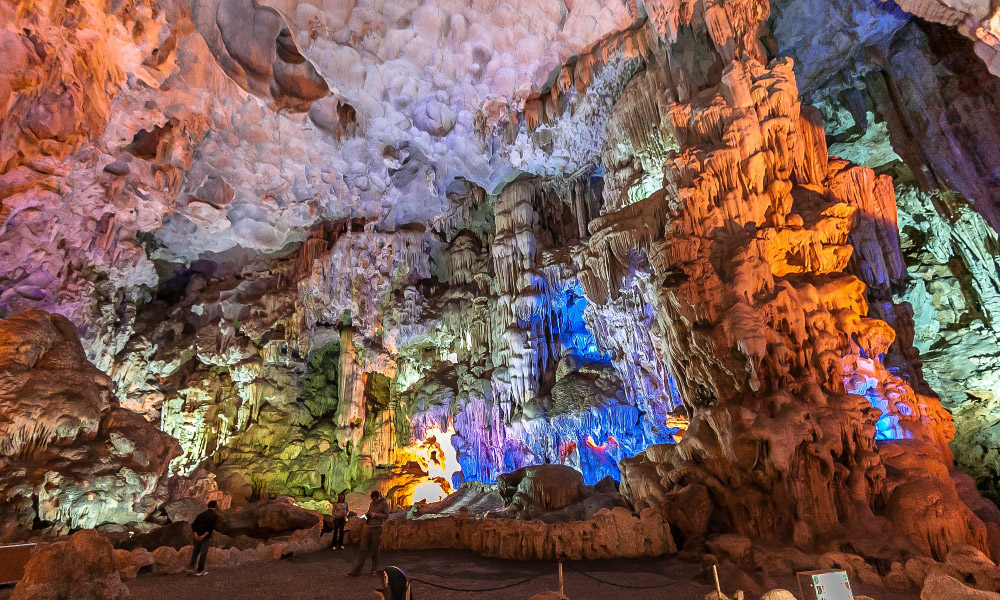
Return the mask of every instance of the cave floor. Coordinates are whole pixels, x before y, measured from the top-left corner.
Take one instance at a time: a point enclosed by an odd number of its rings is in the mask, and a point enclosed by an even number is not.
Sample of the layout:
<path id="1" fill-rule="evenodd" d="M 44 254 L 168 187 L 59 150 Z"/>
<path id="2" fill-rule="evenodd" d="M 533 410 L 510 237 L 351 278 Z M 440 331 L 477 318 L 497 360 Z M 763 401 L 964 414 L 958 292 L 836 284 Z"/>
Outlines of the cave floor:
<path id="1" fill-rule="evenodd" d="M 240 567 L 215 569 L 207 577 L 197 578 L 181 575 L 143 575 L 127 584 L 134 600 L 242 600 L 251 599 L 288 600 L 373 600 L 376 583 L 373 577 L 350 578 L 345 575 L 354 564 L 355 548 L 342 551 L 326 551 L 284 559 L 277 562 L 251 564 Z M 496 588 L 542 574 L 529 582 L 506 589 L 482 592 L 459 592 L 430 587 L 418 581 L 413 584 L 414 600 L 525 600 L 546 589 L 557 589 L 556 563 L 546 561 L 520 561 L 493 559 L 456 551 L 392 551 L 383 553 L 382 565 L 397 565 L 410 576 L 455 588 L 476 589 Z M 597 582 L 567 567 L 565 571 L 565 592 L 571 600 L 593 599 L 606 600 L 702 600 L 712 589 L 706 582 L 702 565 L 669 558 L 628 560 L 622 559 L 568 563 L 573 567 L 606 581 L 638 587 L 662 586 L 645 590 L 623 588 Z M 865 595 L 877 600 L 919 600 L 919 592 L 887 589 L 854 582 L 855 595 Z M 736 587 L 724 570 L 720 572 L 724 592 L 732 592 Z M 794 575 L 776 582 L 798 595 Z M 0 600 L 7 600 L 13 592 L 13 586 L 0 587 Z"/>
<path id="2" fill-rule="evenodd" d="M 277 600 L 349 600 L 374 598 L 375 579 L 371 577 L 353 578 L 345 576 L 356 556 L 354 547 L 341 551 L 326 551 L 290 558 L 277 562 L 214 570 L 207 577 L 194 578 L 181 575 L 163 576 L 143 575 L 128 584 L 134 599 L 193 599 L 211 598 L 215 600 L 262 598 Z M 519 586 L 496 591 L 466 593 L 433 588 L 421 583 L 413 583 L 415 600 L 492 599 L 515 600 L 526 599 L 544 590 L 557 588 L 556 563 L 492 559 L 455 551 L 397 551 L 383 553 L 382 565 L 397 565 L 410 576 L 456 588 L 477 589 L 494 588 L 539 574 L 543 575 Z M 670 583 L 668 587 L 640 590 L 615 587 L 594 581 L 570 569 L 565 570 L 566 594 L 570 599 L 631 600 L 702 600 L 711 589 L 704 581 L 702 565 L 667 558 L 653 559 L 592 561 L 572 563 L 574 567 L 606 581 L 641 587 Z M 918 593 L 872 588 L 857 582 L 855 593 L 868 595 L 877 600 L 917 600 Z M 777 582 L 796 592 L 794 577 Z M 723 591 L 732 591 L 736 585 L 726 585 L 727 573 L 723 572 Z"/>

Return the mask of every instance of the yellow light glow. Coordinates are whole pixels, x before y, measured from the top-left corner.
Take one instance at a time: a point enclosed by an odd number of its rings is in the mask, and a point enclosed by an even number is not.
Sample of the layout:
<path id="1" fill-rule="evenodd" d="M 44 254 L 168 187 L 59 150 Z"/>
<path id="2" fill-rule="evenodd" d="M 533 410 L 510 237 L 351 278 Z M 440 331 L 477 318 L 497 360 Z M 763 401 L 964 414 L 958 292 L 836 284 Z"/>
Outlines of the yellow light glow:
<path id="1" fill-rule="evenodd" d="M 402 449 L 401 454 L 404 461 L 416 463 L 424 474 L 413 488 L 407 503 L 412 504 L 423 501 L 430 502 L 440 501 L 453 491 L 451 484 L 453 475 L 461 470 L 451 439 L 455 432 L 449 424 L 448 431 L 442 431 L 439 427 L 427 430 L 425 439 Z"/>
<path id="2" fill-rule="evenodd" d="M 429 480 L 417 485 L 413 490 L 413 494 L 410 500 L 410 504 L 415 504 L 421 502 L 437 502 L 444 499 L 448 494 L 439 482 L 433 480 Z"/>

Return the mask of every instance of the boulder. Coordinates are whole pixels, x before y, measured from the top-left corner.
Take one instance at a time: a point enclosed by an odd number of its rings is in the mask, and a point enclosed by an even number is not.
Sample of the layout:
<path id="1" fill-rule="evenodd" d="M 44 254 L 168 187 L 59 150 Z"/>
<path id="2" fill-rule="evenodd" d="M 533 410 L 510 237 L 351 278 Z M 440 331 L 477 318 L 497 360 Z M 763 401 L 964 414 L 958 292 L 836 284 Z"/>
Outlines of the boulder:
<path id="1" fill-rule="evenodd" d="M 752 544 L 750 539 L 745 536 L 734 534 L 725 534 L 713 537 L 708 543 L 709 550 L 720 559 L 731 559 L 735 564 L 742 565 L 748 564 L 751 560 L 752 550 Z"/>
<path id="2" fill-rule="evenodd" d="M 624 499 L 618 492 L 614 491 L 607 493 L 593 493 L 589 488 L 585 490 L 584 498 L 559 510 L 538 514 L 537 518 L 542 521 L 548 523 L 583 521 L 591 519 L 602 510 L 610 510 L 616 508 L 630 508 Z"/>
<path id="3" fill-rule="evenodd" d="M 193 537 L 189 522 L 174 522 L 144 534 L 137 534 L 119 544 L 118 548 L 129 551 L 141 548 L 152 551 L 162 547 L 169 547 L 175 549 L 179 549 L 193 544 Z"/>
<path id="4" fill-rule="evenodd" d="M 155 559 L 152 553 L 144 548 L 138 548 L 131 551 L 119 549 L 114 550 L 114 557 L 115 569 L 124 580 L 128 580 L 135 579 L 141 570 L 145 568 L 149 568 L 154 564 Z"/>
<path id="5" fill-rule="evenodd" d="M 217 530 L 226 535 L 234 537 L 242 535 L 263 539 L 289 534 L 298 530 L 322 527 L 322 517 L 319 513 L 307 510 L 287 502 L 269 502 L 221 511 Z"/>
<path id="6" fill-rule="evenodd" d="M 932 574 L 927 577 L 920 595 L 920 600 L 1000 600 L 1000 594 L 975 589 L 967 586 L 955 578 L 940 574 Z"/>
<path id="7" fill-rule="evenodd" d="M 524 467 L 515 471 L 500 475 L 497 479 L 497 490 L 508 506 L 508 513 L 518 518 L 534 519 L 548 512 L 559 510 L 583 499 L 586 495 L 583 474 L 569 466 L 549 464 Z"/>
<path id="8" fill-rule="evenodd" d="M 24 576 L 16 585 L 11 600 L 64 600 L 70 598 L 85 598 L 89 600 L 121 600 L 129 598 L 129 592 L 122 582 L 117 570 L 112 545 L 108 540 L 94 530 L 81 530 L 71 536 L 68 540 L 41 545 L 35 550 L 26 566 Z"/>
<path id="9" fill-rule="evenodd" d="M 169 502 L 163 505 L 161 509 L 166 515 L 170 522 L 191 522 L 200 513 L 207 509 L 207 503 L 199 498 L 187 497 Z"/>
<path id="10" fill-rule="evenodd" d="M 945 559 L 945 565 L 961 574 L 964 581 L 973 581 L 977 587 L 996 591 L 1000 582 L 1000 569 L 981 551 L 976 547 L 965 544 L 955 544 L 951 549 Z"/>
<path id="11" fill-rule="evenodd" d="M 919 588 L 923 587 L 925 581 L 931 574 L 939 574 L 957 577 L 961 577 L 958 571 L 951 568 L 930 558 L 918 556 L 910 559 L 905 563 L 904 570 L 907 577 L 912 584 Z"/>
<path id="12" fill-rule="evenodd" d="M 872 585 L 882 585 L 883 582 L 877 571 L 861 556 L 854 554 L 835 552 L 828 552 L 819 557 L 818 565 L 822 569 L 840 569 L 846 571 L 851 578 Z"/>
<path id="13" fill-rule="evenodd" d="M 902 563 L 895 561 L 890 564 L 890 570 L 884 577 L 884 582 L 886 586 L 898 589 L 904 589 L 909 587 L 909 579 L 906 574 Z"/>
<path id="14" fill-rule="evenodd" d="M 184 571 L 187 567 L 191 554 L 192 546 L 186 546 L 180 550 L 165 546 L 152 551 L 153 560 L 152 569 L 153 573 L 158 574 L 175 574 Z"/>
<path id="15" fill-rule="evenodd" d="M 761 600 L 797 600 L 795 596 L 790 592 L 784 589 L 776 589 L 767 592 L 761 596 Z"/>
<path id="16" fill-rule="evenodd" d="M 476 518 L 480 518 L 490 513 L 502 510 L 505 506 L 502 498 L 495 490 L 469 485 L 465 485 L 457 491 L 438 502 L 414 505 L 409 512 L 408 518 L 419 518 L 424 516 L 459 515 Z"/>

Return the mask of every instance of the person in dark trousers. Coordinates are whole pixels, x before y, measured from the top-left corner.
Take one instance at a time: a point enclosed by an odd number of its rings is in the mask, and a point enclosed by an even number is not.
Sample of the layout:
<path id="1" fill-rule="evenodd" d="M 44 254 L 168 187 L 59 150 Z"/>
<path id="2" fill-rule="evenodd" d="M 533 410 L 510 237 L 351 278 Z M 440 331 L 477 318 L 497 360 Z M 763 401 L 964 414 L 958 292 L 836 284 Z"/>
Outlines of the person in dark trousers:
<path id="1" fill-rule="evenodd" d="M 208 503 L 208 509 L 197 515 L 191 525 L 194 536 L 194 542 L 192 550 L 189 572 L 197 576 L 208 575 L 205 569 L 208 553 L 211 546 L 211 538 L 218 521 L 217 502 L 213 500 Z M 197 571 L 194 571 L 197 562 Z"/>
<path id="2" fill-rule="evenodd" d="M 360 545 L 360 554 L 359 559 L 354 569 L 347 574 L 351 576 L 360 576 L 365 563 L 370 556 L 372 565 L 371 575 L 375 574 L 378 565 L 383 526 L 389 515 L 389 505 L 378 490 L 371 492 L 371 503 L 368 511 L 365 516 L 365 523 Z"/>
<path id="3" fill-rule="evenodd" d="M 345 493 L 341 492 L 338 496 L 337 502 L 333 504 L 332 514 L 333 520 L 333 539 L 331 549 L 344 549 L 344 544 L 345 526 L 349 508 L 346 499 Z"/>

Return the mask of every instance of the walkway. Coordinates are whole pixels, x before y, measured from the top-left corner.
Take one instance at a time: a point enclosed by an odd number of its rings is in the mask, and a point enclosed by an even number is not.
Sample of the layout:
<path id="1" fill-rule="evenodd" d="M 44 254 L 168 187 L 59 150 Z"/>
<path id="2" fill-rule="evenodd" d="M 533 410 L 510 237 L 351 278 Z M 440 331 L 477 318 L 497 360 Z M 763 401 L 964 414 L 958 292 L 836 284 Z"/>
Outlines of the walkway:
<path id="1" fill-rule="evenodd" d="M 134 599 L 176 600 L 240 600 L 257 598 L 279 600 L 372 600 L 375 578 L 352 578 L 344 575 L 351 567 L 356 553 L 350 548 L 343 551 L 328 551 L 266 563 L 228 569 L 217 569 L 204 578 L 144 575 L 129 584 Z M 539 574 L 543 576 L 514 588 L 491 592 L 461 593 L 432 588 L 419 583 L 414 584 L 414 600 L 522 600 L 546 589 L 557 589 L 556 563 L 497 560 L 454 551 L 424 551 L 420 552 L 385 552 L 383 564 L 398 566 L 412 576 L 453 587 L 481 589 L 505 585 Z M 672 582 L 671 587 L 647 590 L 624 589 L 596 582 L 567 568 L 565 572 L 567 596 L 572 600 L 594 599 L 601 600 L 701 600 L 712 588 L 696 581 L 702 567 L 672 559 L 642 559 L 635 560 L 591 561 L 572 565 L 604 580 L 632 586 L 649 586 Z M 884 590 L 866 590 L 858 584 L 857 591 L 872 596 L 877 600 L 917 600 L 918 594 Z M 794 578 L 780 584 L 794 586 Z"/>
<path id="2" fill-rule="evenodd" d="M 352 578 L 345 575 L 353 565 L 355 550 L 350 548 L 344 551 L 326 551 L 272 562 L 215 570 L 205 577 L 143 575 L 127 584 L 134 600 L 374 600 L 375 581 L 373 577 Z M 556 563 L 491 559 L 457 551 L 384 552 L 383 564 L 399 566 L 411 576 L 456 588 L 479 589 L 498 587 L 541 574 L 530 582 L 512 588 L 490 592 L 462 593 L 429 587 L 420 583 L 414 583 L 414 600 L 524 600 L 545 589 L 557 589 Z M 701 581 L 701 565 L 666 558 L 654 559 L 592 561 L 569 564 L 565 570 L 566 594 L 572 600 L 702 600 L 712 588 Z M 855 581 L 855 592 L 880 600 L 919 600 L 916 592 L 869 588 Z M 640 587 L 669 583 L 669 587 L 644 590 L 625 589 L 597 582 L 571 570 L 570 565 L 606 581 Z M 777 582 L 798 594 L 793 577 Z M 0 600 L 9 600 L 13 587 L 0 587 Z M 723 589 L 731 593 L 734 586 L 728 584 L 723 571 Z"/>

